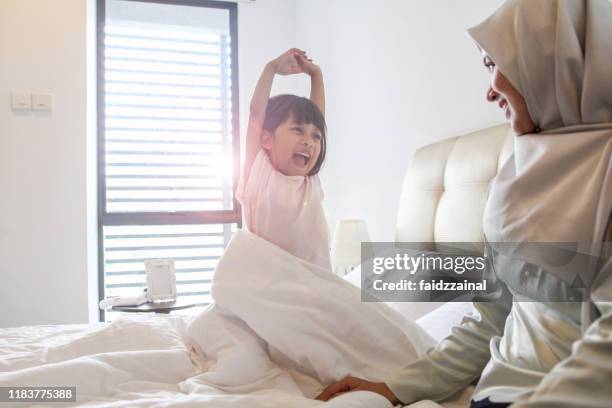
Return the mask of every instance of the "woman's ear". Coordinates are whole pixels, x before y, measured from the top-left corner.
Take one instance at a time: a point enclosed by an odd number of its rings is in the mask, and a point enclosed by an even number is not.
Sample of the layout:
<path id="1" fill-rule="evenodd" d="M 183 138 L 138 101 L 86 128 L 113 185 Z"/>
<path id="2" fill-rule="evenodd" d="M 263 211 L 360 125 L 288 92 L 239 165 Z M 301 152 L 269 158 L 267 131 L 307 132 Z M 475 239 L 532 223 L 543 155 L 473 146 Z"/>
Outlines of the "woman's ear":
<path id="1" fill-rule="evenodd" d="M 262 148 L 266 150 L 270 150 L 272 148 L 273 144 L 273 135 L 267 130 L 263 130 L 262 136 L 261 139 L 261 144 Z"/>

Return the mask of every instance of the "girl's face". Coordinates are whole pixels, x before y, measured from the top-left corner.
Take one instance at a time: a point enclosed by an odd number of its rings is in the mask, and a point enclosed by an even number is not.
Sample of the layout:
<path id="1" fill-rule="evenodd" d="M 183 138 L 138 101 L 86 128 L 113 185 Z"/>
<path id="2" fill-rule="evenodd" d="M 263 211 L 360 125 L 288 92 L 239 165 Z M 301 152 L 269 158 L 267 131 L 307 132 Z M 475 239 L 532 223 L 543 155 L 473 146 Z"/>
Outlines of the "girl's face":
<path id="1" fill-rule="evenodd" d="M 492 74 L 491 83 L 487 91 L 486 98 L 488 102 L 496 102 L 500 108 L 505 112 L 505 117 L 510 121 L 513 131 L 518 135 L 535 132 L 536 127 L 528 111 L 527 105 L 523 97 L 503 74 L 499 70 L 489 56 L 485 54 L 484 59 L 484 64 Z"/>
<path id="2" fill-rule="evenodd" d="M 273 166 L 282 173 L 288 176 L 307 176 L 317 162 L 321 149 L 321 132 L 315 125 L 307 123 L 297 124 L 294 120 L 292 114 L 288 119 L 279 125 L 273 134 L 265 130 L 262 139 L 262 147 L 267 151 Z"/>

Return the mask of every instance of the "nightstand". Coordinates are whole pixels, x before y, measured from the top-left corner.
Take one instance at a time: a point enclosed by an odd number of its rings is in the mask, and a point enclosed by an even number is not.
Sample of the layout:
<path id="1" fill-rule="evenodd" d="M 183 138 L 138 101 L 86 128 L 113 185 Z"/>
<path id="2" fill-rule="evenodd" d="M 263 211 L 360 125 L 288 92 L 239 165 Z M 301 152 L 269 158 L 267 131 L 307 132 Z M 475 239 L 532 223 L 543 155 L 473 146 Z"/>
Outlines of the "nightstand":
<path id="1" fill-rule="evenodd" d="M 156 303 L 149 302 L 136 306 L 114 306 L 110 309 L 113 311 L 124 312 L 151 312 L 168 314 L 172 311 L 190 308 L 195 306 L 195 304 L 178 299 L 172 302 Z"/>

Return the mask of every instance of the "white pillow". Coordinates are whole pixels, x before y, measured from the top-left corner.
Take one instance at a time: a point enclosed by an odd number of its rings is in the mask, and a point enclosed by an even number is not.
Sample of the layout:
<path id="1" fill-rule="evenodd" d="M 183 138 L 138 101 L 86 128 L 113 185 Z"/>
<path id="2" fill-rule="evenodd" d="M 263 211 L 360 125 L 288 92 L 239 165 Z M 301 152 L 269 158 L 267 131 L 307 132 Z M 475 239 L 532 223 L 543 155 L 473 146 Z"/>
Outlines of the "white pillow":
<path id="1" fill-rule="evenodd" d="M 473 310 L 473 304 L 470 302 L 449 302 L 423 316 L 416 321 L 423 329 L 437 341 L 441 340 L 449 334 L 452 327 L 460 322 L 464 316 L 472 312 Z"/>

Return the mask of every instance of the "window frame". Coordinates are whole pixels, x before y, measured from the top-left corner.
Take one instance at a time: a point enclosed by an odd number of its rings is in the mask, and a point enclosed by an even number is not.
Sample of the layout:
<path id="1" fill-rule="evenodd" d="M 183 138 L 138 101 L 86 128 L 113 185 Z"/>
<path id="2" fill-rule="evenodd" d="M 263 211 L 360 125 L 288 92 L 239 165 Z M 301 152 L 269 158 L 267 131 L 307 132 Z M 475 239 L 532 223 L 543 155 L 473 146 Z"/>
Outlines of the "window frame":
<path id="1" fill-rule="evenodd" d="M 103 230 L 104 226 L 130 225 L 175 225 L 198 224 L 237 224 L 239 229 L 242 225 L 241 206 L 233 194 L 233 210 L 211 211 L 142 212 L 118 213 L 107 213 L 106 208 L 105 140 L 105 67 L 104 42 L 106 18 L 106 0 L 97 0 L 96 19 L 96 80 L 97 138 L 97 226 L 98 252 L 98 302 L 104 298 L 105 281 L 104 270 L 104 241 Z M 206 0 L 120 0 L 127 1 L 184 6 L 190 6 L 229 10 L 229 29 L 231 41 L 230 63 L 231 67 L 231 91 L 232 155 L 233 167 L 232 190 L 236 192 L 240 169 L 239 95 L 238 76 L 238 30 L 237 3 L 228 1 Z M 100 321 L 105 321 L 105 310 L 100 309 Z"/>

